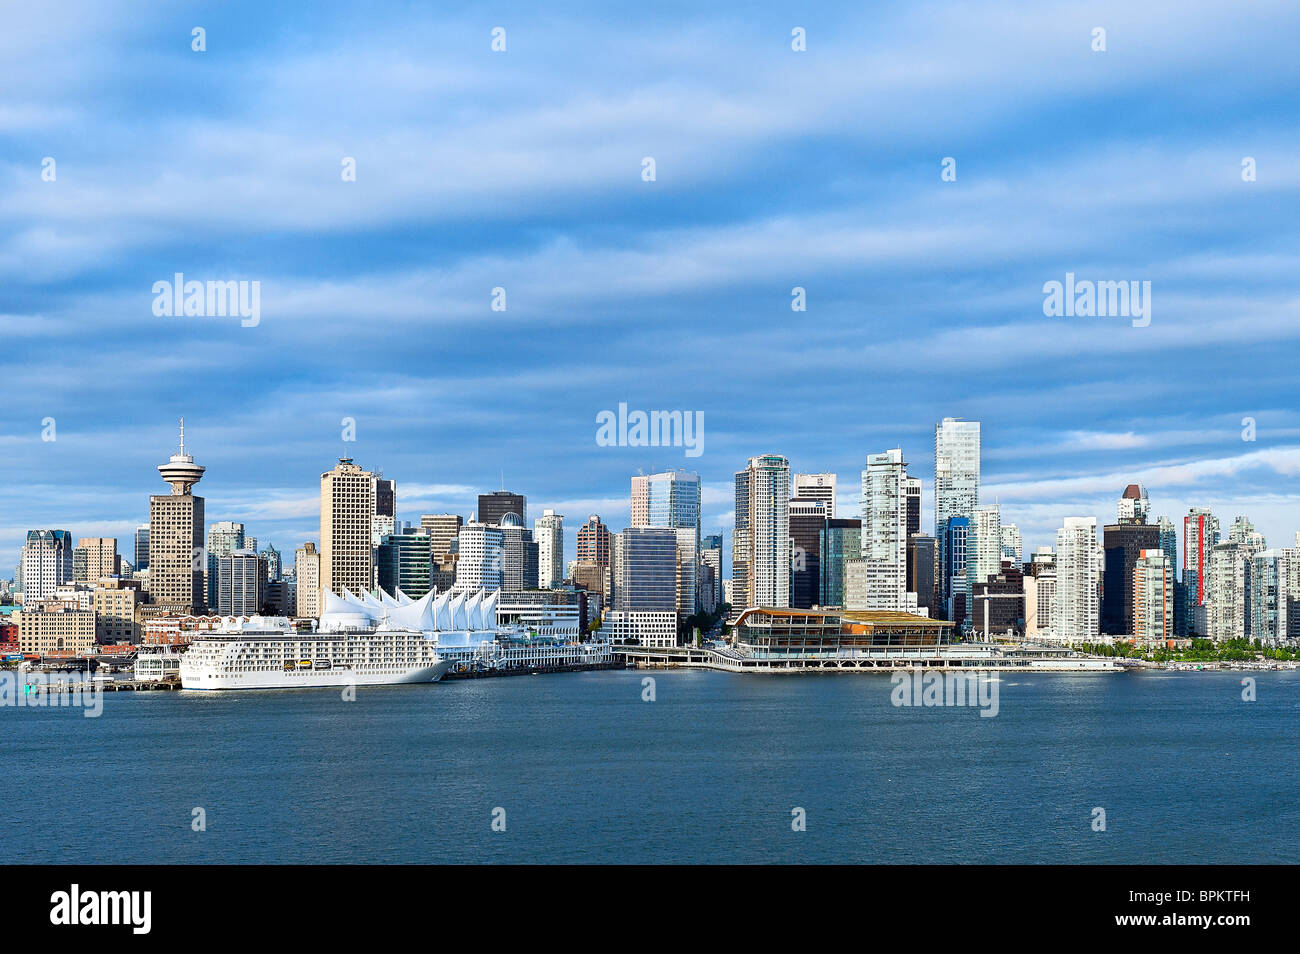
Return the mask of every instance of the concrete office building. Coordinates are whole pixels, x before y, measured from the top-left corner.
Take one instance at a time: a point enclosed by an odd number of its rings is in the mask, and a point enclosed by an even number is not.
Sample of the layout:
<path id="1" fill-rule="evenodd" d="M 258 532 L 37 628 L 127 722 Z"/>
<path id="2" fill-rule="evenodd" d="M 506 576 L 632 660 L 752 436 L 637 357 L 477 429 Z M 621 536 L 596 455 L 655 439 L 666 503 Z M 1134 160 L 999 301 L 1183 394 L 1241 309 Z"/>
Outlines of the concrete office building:
<path id="1" fill-rule="evenodd" d="M 376 479 L 374 474 L 361 468 L 350 458 L 341 458 L 333 470 L 321 474 L 321 511 L 320 586 L 338 595 L 345 589 L 354 594 L 369 592 L 375 584 L 373 555 Z"/>
<path id="2" fill-rule="evenodd" d="M 481 590 L 493 591 L 503 589 L 505 536 L 501 527 L 472 522 L 462 526 L 458 536 L 458 555 L 456 566 L 455 589 L 462 592 Z"/>
<path id="3" fill-rule="evenodd" d="M 148 587 L 151 603 L 181 615 L 201 613 L 206 609 L 204 542 L 205 515 L 203 498 L 193 495 L 192 489 L 202 478 L 206 468 L 196 464 L 193 456 L 185 453 L 183 420 L 181 421 L 179 452 L 158 468 L 161 478 L 171 486 L 171 494 L 150 496 L 149 565 Z"/>
<path id="4" fill-rule="evenodd" d="M 791 500 L 822 502 L 825 507 L 824 513 L 827 519 L 835 519 L 835 501 L 837 486 L 837 475 L 832 473 L 820 474 L 793 474 L 791 481 Z"/>
<path id="5" fill-rule="evenodd" d="M 526 524 L 526 496 L 503 490 L 478 495 L 477 522 L 486 525 L 500 525 L 502 520 L 507 513 L 513 513 L 519 516 L 521 521 Z"/>
<path id="6" fill-rule="evenodd" d="M 320 556 L 314 542 L 306 542 L 295 551 L 296 615 L 302 618 L 319 618 L 321 605 Z"/>

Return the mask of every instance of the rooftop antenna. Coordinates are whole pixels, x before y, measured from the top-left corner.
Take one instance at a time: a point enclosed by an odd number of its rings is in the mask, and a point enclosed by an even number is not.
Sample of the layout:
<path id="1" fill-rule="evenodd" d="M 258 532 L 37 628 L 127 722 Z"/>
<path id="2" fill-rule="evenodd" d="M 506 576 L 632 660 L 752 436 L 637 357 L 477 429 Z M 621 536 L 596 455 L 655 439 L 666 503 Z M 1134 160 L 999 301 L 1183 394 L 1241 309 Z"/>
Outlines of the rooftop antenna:
<path id="1" fill-rule="evenodd" d="M 182 416 L 179 420 L 180 432 L 180 441 L 179 454 L 183 456 L 185 452 L 184 449 L 184 420 Z"/>

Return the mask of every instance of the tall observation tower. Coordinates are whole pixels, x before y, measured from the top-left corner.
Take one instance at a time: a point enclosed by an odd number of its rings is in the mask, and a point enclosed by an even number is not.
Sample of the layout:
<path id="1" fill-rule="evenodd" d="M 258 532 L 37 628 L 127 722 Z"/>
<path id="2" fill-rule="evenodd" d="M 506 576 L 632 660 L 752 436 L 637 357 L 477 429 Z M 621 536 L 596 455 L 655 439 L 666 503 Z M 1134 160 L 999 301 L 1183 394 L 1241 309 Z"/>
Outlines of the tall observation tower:
<path id="1" fill-rule="evenodd" d="M 205 471 L 205 467 L 195 464 L 193 456 L 185 454 L 184 418 L 180 418 L 179 452 L 172 455 L 167 463 L 157 467 L 164 481 L 171 485 L 173 495 L 177 496 L 190 494 L 192 486 L 200 481 Z"/>
<path id="2" fill-rule="evenodd" d="M 203 476 L 205 468 L 196 464 L 193 457 L 185 453 L 183 418 L 180 425 L 180 450 L 157 470 L 171 488 L 170 494 L 150 496 L 149 565 L 148 589 L 153 603 L 167 606 L 171 611 L 181 614 L 202 612 L 206 601 L 205 575 L 207 562 L 203 547 L 205 515 L 203 498 L 192 495 L 192 488 Z"/>

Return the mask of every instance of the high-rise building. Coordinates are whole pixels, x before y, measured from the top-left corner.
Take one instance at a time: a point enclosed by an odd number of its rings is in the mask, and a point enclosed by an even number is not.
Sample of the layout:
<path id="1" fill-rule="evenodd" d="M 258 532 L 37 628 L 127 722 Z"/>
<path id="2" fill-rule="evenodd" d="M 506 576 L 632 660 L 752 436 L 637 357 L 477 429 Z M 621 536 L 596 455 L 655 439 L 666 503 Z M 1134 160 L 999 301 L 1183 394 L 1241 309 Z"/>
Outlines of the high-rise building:
<path id="1" fill-rule="evenodd" d="M 845 608 L 846 602 L 846 563 L 861 558 L 862 521 L 858 519 L 828 518 L 820 539 L 820 606 Z"/>
<path id="2" fill-rule="evenodd" d="M 250 616 L 260 614 L 266 583 L 265 564 L 254 550 L 237 549 L 219 557 L 217 562 L 218 592 L 217 612 L 223 616 Z"/>
<path id="3" fill-rule="evenodd" d="M 1164 549 L 1143 549 L 1134 564 L 1132 587 L 1133 608 L 1131 632 L 1138 640 L 1163 641 L 1174 637 L 1174 587 L 1173 568 Z"/>
<path id="4" fill-rule="evenodd" d="M 116 538 L 80 538 L 74 551 L 74 581 L 96 583 L 102 578 L 117 576 L 120 570 Z"/>
<path id="5" fill-rule="evenodd" d="M 949 520 L 960 519 L 967 521 L 967 530 L 974 510 L 979 502 L 981 431 L 979 422 L 945 417 L 935 428 L 935 537 L 939 541 L 941 577 L 939 581 L 941 597 L 951 613 L 954 606 L 965 606 L 967 594 L 965 565 L 944 549 L 948 543 L 964 536 L 965 530 L 946 531 Z"/>
<path id="6" fill-rule="evenodd" d="M 722 534 L 714 534 L 701 537 L 700 561 L 702 565 L 709 567 L 711 592 L 706 595 L 703 591 L 704 584 L 703 577 L 701 583 L 701 603 L 711 604 L 713 608 L 705 611 L 712 612 L 723 603 L 722 584 Z"/>
<path id="7" fill-rule="evenodd" d="M 1157 522 L 1161 549 L 1165 554 L 1169 562 L 1173 578 L 1177 582 L 1179 578 L 1177 554 L 1178 550 L 1177 531 L 1172 521 L 1167 516 L 1161 516 Z"/>
<path id="8" fill-rule="evenodd" d="M 937 616 L 937 602 L 936 579 L 938 565 L 937 542 L 934 537 L 917 533 L 910 536 L 907 542 L 907 575 L 906 588 L 908 592 L 916 594 L 917 612 L 929 616 Z"/>
<path id="9" fill-rule="evenodd" d="M 1192 507 L 1184 519 L 1184 538 L 1183 577 L 1188 605 L 1186 612 L 1187 632 L 1205 637 L 1206 632 L 1197 630 L 1198 609 L 1206 606 L 1209 596 L 1208 564 L 1210 551 L 1220 540 L 1218 520 L 1208 508 Z"/>
<path id="10" fill-rule="evenodd" d="M 1142 552 L 1160 549 L 1160 526 L 1131 520 L 1107 526 L 1103 530 L 1104 560 L 1100 629 L 1101 633 L 1112 635 L 1134 635 L 1134 615 L 1135 598 L 1133 590 L 1135 569 Z M 1135 490 L 1137 485 L 1130 485 L 1129 491 Z M 1169 620 L 1172 634 L 1172 615 Z"/>
<path id="11" fill-rule="evenodd" d="M 909 601 L 906 586 L 907 522 L 906 484 L 907 473 L 900 449 L 892 449 L 883 453 L 868 455 L 862 477 L 861 568 L 863 591 L 846 593 L 846 608 L 905 611 L 915 608 L 915 595 Z"/>
<path id="12" fill-rule="evenodd" d="M 827 524 L 825 501 L 792 499 L 789 505 L 789 518 L 791 549 L 789 594 L 791 607 L 810 608 L 821 603 L 821 539 Z"/>
<path id="13" fill-rule="evenodd" d="M 599 592 L 606 605 L 608 605 L 610 593 L 609 580 L 609 570 L 611 563 L 611 535 L 606 525 L 602 523 L 598 515 L 592 514 L 584 524 L 578 527 L 576 537 L 576 555 L 578 563 L 583 566 L 583 578 L 589 581 L 597 579 L 602 581 L 599 589 L 592 592 Z"/>
<path id="14" fill-rule="evenodd" d="M 1208 586 L 1210 593 L 1206 606 L 1207 635 L 1217 641 L 1248 638 L 1250 634 L 1250 580 L 1251 558 L 1254 554 L 1247 544 L 1239 542 L 1218 543 L 1211 548 L 1207 565 Z"/>
<path id="15" fill-rule="evenodd" d="M 921 532 L 922 480 L 917 477 L 906 477 L 904 486 L 906 503 L 906 535 L 910 537 Z"/>
<path id="16" fill-rule="evenodd" d="M 296 611 L 296 616 L 304 618 L 319 618 L 320 614 L 321 584 L 321 564 L 320 555 L 313 542 L 306 542 L 295 551 Z"/>
<path id="17" fill-rule="evenodd" d="M 372 547 L 378 546 L 383 536 L 396 533 L 396 494 L 395 481 L 383 478 L 381 474 L 376 474 L 373 478 L 374 489 L 373 494 L 373 503 L 374 509 L 371 523 Z"/>
<path id="18" fill-rule="evenodd" d="M 969 619 L 969 592 L 966 586 L 970 517 L 948 517 L 943 524 L 943 536 L 938 542 L 939 554 L 940 579 L 936 584 L 940 591 L 939 603 L 948 619 L 960 623 Z M 943 596 L 943 580 L 948 581 L 947 597 Z"/>
<path id="19" fill-rule="evenodd" d="M 1126 486 L 1118 502 L 1117 511 L 1117 523 L 1122 525 L 1135 523 L 1144 524 L 1148 523 L 1149 509 L 1149 502 L 1146 489 L 1138 484 L 1131 484 Z"/>
<path id="20" fill-rule="evenodd" d="M 464 519 L 458 514 L 443 513 L 445 514 L 422 514 L 420 520 L 420 525 L 430 538 L 431 560 L 436 565 L 444 565 L 451 562 L 452 541 L 456 540 Z"/>
<path id="21" fill-rule="evenodd" d="M 395 595 L 399 589 L 406 596 L 416 600 L 425 596 L 431 588 L 431 539 L 424 531 L 385 535 L 376 551 L 377 570 L 379 587 L 388 594 Z"/>
<path id="22" fill-rule="evenodd" d="M 1001 529 L 1001 540 L 1002 560 L 1018 566 L 1022 561 L 1022 540 L 1018 525 L 1014 524 L 1002 524 Z"/>
<path id="23" fill-rule="evenodd" d="M 281 579 L 283 571 L 281 553 L 268 543 L 266 547 L 259 554 L 266 564 L 268 582 L 275 582 Z"/>
<path id="24" fill-rule="evenodd" d="M 1244 516 L 1237 516 L 1229 530 L 1229 542 L 1240 543 L 1253 552 L 1261 551 L 1267 547 L 1264 536 L 1257 532 L 1249 519 Z"/>
<path id="25" fill-rule="evenodd" d="M 967 590 L 973 593 L 974 586 L 1000 574 L 1003 560 L 1002 536 L 999 505 L 978 505 L 972 512 L 967 541 Z"/>
<path id="26" fill-rule="evenodd" d="M 526 521 L 526 499 L 524 495 L 502 490 L 478 495 L 477 522 L 487 525 L 500 525 L 502 518 L 508 513 L 516 513 L 522 521 Z"/>
<path id="27" fill-rule="evenodd" d="M 183 615 L 206 609 L 204 542 L 205 499 L 192 494 L 192 487 L 202 479 L 205 468 L 195 463 L 193 456 L 185 453 L 183 419 L 181 420 L 179 452 L 158 468 L 163 480 L 171 486 L 171 494 L 150 496 L 149 565 L 148 586 L 151 602 Z"/>
<path id="28" fill-rule="evenodd" d="M 490 590 L 502 590 L 504 585 L 504 563 L 505 535 L 501 526 L 473 522 L 463 525 L 458 535 L 458 556 L 456 564 L 455 588 L 460 591 Z"/>
<path id="29" fill-rule="evenodd" d="M 972 586 L 972 620 L 974 633 L 985 640 L 1007 633 L 1018 634 L 1023 633 L 1025 625 L 1025 596 L 1022 569 L 1006 560 L 998 572 L 987 576 Z"/>
<path id="30" fill-rule="evenodd" d="M 52 597 L 59 586 L 74 580 L 74 548 L 70 532 L 63 530 L 32 530 L 27 532 L 20 562 L 25 606 L 32 607 L 38 602 Z"/>
<path id="31" fill-rule="evenodd" d="M 149 526 L 145 524 L 136 528 L 134 536 L 134 572 L 142 572 L 149 569 Z"/>
<path id="32" fill-rule="evenodd" d="M 337 594 L 345 589 L 354 594 L 368 593 L 374 585 L 373 540 L 376 482 L 374 474 L 361 468 L 350 458 L 342 458 L 333 469 L 321 475 L 321 515 L 320 586 Z"/>
<path id="33" fill-rule="evenodd" d="M 1294 595 L 1288 589 L 1289 563 L 1294 559 L 1295 549 L 1267 549 L 1254 553 L 1250 558 L 1249 575 L 1250 637 L 1266 645 L 1277 645 L 1289 638 L 1294 626 L 1291 620 Z"/>
<path id="34" fill-rule="evenodd" d="M 1056 590 L 1053 602 L 1053 632 L 1059 639 L 1088 641 L 1095 638 L 1099 631 L 1099 609 L 1098 590 L 1100 575 L 1095 517 L 1067 517 L 1056 535 Z"/>
<path id="35" fill-rule="evenodd" d="M 227 521 L 218 521 L 209 526 L 207 534 L 206 589 L 208 606 L 216 609 L 219 605 L 219 562 L 221 558 L 237 550 L 247 549 L 245 539 L 245 527 L 243 523 Z"/>
<path id="36" fill-rule="evenodd" d="M 1025 566 L 1026 572 L 1023 580 L 1025 595 L 1025 636 L 1030 639 L 1044 637 L 1052 631 L 1052 618 L 1056 587 L 1056 575 L 1055 552 L 1052 547 L 1042 546 L 1037 548 Z"/>
<path id="37" fill-rule="evenodd" d="M 677 597 L 678 529 L 647 527 L 630 527 L 611 538 L 613 606 L 606 618 L 613 639 L 632 640 L 642 644 L 662 647 L 676 645 L 678 624 Z"/>
<path id="38" fill-rule="evenodd" d="M 564 578 L 564 554 L 563 515 L 556 514 L 553 509 L 545 509 L 542 517 L 534 521 L 534 538 L 538 548 L 538 586 L 543 589 L 553 589 L 559 587 Z"/>
<path id="39" fill-rule="evenodd" d="M 677 578 L 679 611 L 686 616 L 694 615 L 697 602 L 697 565 L 699 548 L 701 491 L 699 474 L 681 470 L 634 476 L 631 480 L 630 526 L 635 527 L 662 527 L 691 531 L 690 540 L 679 533 Z"/>
<path id="40" fill-rule="evenodd" d="M 837 475 L 833 473 L 822 473 L 820 474 L 793 474 L 791 484 L 791 496 L 792 500 L 811 501 L 819 501 L 825 504 L 825 516 L 829 519 L 835 519 L 835 502 L 837 483 Z"/>
<path id="41" fill-rule="evenodd" d="M 142 581 L 117 578 L 105 578 L 96 582 L 93 594 L 93 607 L 96 619 L 96 641 L 102 644 L 135 643 L 139 638 L 139 629 L 136 619 L 136 611 L 142 600 Z"/>
<path id="42" fill-rule="evenodd" d="M 733 585 L 733 616 L 748 607 L 786 607 L 789 603 L 789 487 L 790 475 L 788 459 L 779 455 L 764 455 L 749 459 L 746 469 L 735 473 L 735 526 L 733 532 L 732 575 Z"/>

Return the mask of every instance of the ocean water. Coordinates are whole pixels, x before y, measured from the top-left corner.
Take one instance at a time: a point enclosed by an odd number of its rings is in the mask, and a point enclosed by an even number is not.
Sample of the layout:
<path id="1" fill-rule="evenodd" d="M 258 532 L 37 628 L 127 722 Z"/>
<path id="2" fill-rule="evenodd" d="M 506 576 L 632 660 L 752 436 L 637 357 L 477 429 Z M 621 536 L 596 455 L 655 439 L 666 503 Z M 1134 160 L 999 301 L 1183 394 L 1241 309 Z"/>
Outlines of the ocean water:
<path id="1" fill-rule="evenodd" d="M 1300 861 L 1300 774 L 1296 744 L 1300 707 L 1300 673 L 1255 673 L 1257 701 L 1242 701 L 1241 673 L 1004 674 L 999 684 L 997 717 L 983 718 L 977 708 L 897 708 L 888 677 L 858 674 L 762 676 L 695 671 L 621 671 L 501 678 L 358 690 L 356 702 L 344 702 L 338 690 L 225 693 L 118 693 L 104 695 L 102 717 L 87 720 L 79 709 L 0 709 L 0 799 L 7 821 L 0 861 L 8 863 L 480 863 L 507 862 L 677 863 L 1247 863 Z M 655 679 L 655 702 L 642 700 L 645 677 Z M 1106 831 L 1093 831 L 1095 808 L 1106 810 Z M 191 830 L 196 807 L 205 811 L 206 831 Z M 806 831 L 791 830 L 796 807 L 806 814 Z M 491 827 L 496 809 L 504 809 L 505 831 Z"/>

